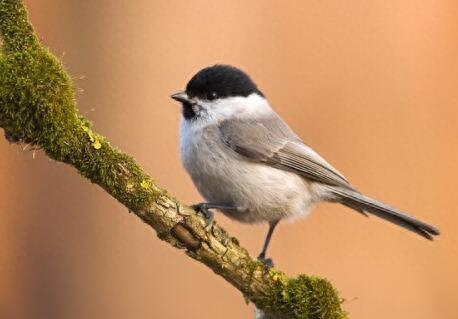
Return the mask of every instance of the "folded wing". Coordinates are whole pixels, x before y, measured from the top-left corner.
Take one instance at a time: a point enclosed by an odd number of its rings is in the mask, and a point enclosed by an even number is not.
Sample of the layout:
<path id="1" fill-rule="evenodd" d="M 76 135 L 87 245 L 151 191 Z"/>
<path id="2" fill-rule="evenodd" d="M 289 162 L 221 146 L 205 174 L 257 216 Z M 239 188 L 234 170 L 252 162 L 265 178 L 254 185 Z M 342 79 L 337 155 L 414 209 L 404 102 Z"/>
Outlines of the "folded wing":
<path id="1" fill-rule="evenodd" d="M 281 169 L 294 172 L 307 178 L 315 181 L 330 185 L 351 188 L 345 177 L 308 146 L 300 140 L 288 126 L 274 113 L 267 116 L 251 120 L 243 119 L 229 119 L 221 122 L 219 126 L 220 135 L 223 142 L 234 151 L 250 160 L 272 166 Z"/>

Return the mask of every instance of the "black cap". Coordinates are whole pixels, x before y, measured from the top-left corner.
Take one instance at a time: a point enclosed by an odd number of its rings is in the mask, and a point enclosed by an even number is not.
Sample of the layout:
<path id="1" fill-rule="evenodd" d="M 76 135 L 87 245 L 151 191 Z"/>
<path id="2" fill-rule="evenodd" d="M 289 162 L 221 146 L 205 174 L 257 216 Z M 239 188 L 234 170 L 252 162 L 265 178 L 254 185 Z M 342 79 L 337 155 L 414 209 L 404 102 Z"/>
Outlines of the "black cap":
<path id="1" fill-rule="evenodd" d="M 253 93 L 256 93 L 263 96 L 262 92 L 258 89 L 256 85 L 246 73 L 235 67 L 227 65 L 216 65 L 208 67 L 201 70 L 191 78 L 186 87 L 186 92 L 190 98 L 195 97 L 203 99 L 212 100 L 218 98 L 241 96 L 246 97 Z"/>

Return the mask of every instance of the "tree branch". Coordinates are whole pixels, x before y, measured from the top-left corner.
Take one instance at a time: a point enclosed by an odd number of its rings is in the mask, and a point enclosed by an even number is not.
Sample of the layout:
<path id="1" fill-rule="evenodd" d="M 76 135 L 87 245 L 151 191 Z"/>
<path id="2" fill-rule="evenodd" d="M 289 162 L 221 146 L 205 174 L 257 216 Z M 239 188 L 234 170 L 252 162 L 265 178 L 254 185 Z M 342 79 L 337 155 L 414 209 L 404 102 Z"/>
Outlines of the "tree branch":
<path id="1" fill-rule="evenodd" d="M 246 250 L 240 246 L 237 240 L 216 224 L 209 231 L 205 227 L 205 220 L 192 209 L 181 204 L 153 181 L 131 157 L 110 146 L 106 138 L 92 131 L 90 122 L 78 114 L 72 83 L 62 64 L 45 48 L 41 46 L 27 18 L 26 10 L 20 0 L 0 0 L 0 33 L 3 39 L 2 52 L 0 58 L 0 127 L 4 128 L 8 141 L 18 141 L 39 146 L 53 159 L 72 165 L 82 175 L 100 186 L 155 230 L 159 238 L 184 251 L 190 257 L 201 262 L 224 278 L 267 314 L 274 318 L 346 318 L 345 312 L 341 308 L 341 300 L 332 286 L 327 280 L 312 276 L 301 275 L 296 278 L 289 278 L 279 270 L 266 268 L 263 264 L 251 258 Z"/>

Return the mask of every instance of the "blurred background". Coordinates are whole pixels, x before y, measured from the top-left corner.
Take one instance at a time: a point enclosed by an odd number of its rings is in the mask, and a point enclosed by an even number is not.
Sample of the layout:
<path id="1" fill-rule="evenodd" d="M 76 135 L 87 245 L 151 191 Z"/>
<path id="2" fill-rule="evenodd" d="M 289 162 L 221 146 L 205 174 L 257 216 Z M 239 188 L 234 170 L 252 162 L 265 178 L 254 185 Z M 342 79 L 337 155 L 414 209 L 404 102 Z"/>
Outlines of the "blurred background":
<path id="1" fill-rule="evenodd" d="M 279 268 L 292 275 L 304 273 L 327 277 L 339 289 L 351 318 L 458 318 L 458 283 L 458 198 L 456 189 L 458 153 L 458 9 L 457 1 L 359 0 L 348 2 L 336 0 L 316 1 L 126 1 L 27 0 L 30 17 L 43 42 L 63 61 L 73 78 L 81 113 L 93 121 L 95 130 L 108 137 L 112 144 L 135 157 L 160 185 L 187 204 L 202 200 L 179 163 L 178 144 L 179 107 L 168 95 L 184 87 L 189 78 L 201 68 L 218 62 L 236 65 L 249 72 L 277 110 L 302 138 L 349 178 L 356 187 L 441 228 L 443 234 L 433 243 L 375 218 L 363 218 L 343 206 L 320 205 L 307 220 L 279 224 L 269 251 Z M 0 318 L 90 318 L 252 318 L 252 305 L 246 306 L 242 294 L 202 265 L 158 240 L 152 230 L 99 188 L 78 175 L 72 167 L 50 161 L 42 152 L 10 144 L 0 137 Z M 218 214 L 215 218 L 256 256 L 261 246 L 267 226 L 238 224 Z"/>

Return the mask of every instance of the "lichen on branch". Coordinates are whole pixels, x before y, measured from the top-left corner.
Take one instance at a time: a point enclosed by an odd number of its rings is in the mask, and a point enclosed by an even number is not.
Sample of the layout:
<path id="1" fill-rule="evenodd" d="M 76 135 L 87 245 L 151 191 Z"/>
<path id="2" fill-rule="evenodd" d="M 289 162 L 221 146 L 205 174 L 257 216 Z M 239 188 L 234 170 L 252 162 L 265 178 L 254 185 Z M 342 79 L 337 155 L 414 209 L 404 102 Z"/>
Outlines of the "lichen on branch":
<path id="1" fill-rule="evenodd" d="M 72 82 L 60 61 L 46 48 L 41 45 L 28 20 L 26 11 L 21 0 L 0 0 L 0 33 L 3 41 L 0 59 L 0 124 L 9 140 L 35 145 L 45 151 L 48 156 L 55 160 L 70 164 L 82 175 L 100 186 L 155 230 L 159 238 L 184 251 L 189 256 L 201 262 L 224 278 L 272 318 L 320 318 L 339 319 L 347 317 L 341 306 L 341 300 L 332 285 L 325 279 L 312 276 L 301 275 L 291 279 L 277 269 L 268 269 L 261 263 L 252 259 L 243 247 L 223 229 L 216 224 L 209 230 L 204 219 L 192 209 L 180 203 L 157 185 L 132 158 L 110 145 L 106 138 L 94 132 L 89 121 L 78 114 Z"/>

